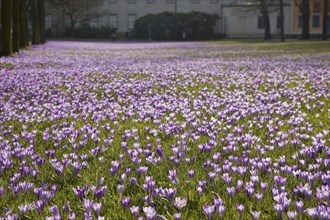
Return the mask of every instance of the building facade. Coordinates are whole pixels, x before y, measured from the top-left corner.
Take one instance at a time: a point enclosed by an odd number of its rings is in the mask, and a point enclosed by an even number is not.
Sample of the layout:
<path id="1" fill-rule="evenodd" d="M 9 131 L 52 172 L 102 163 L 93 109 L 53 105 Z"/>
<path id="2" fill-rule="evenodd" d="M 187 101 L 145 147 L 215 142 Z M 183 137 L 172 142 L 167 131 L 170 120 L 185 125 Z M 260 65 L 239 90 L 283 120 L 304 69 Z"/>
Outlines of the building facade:
<path id="1" fill-rule="evenodd" d="M 118 33 L 125 33 L 133 30 L 135 21 L 140 17 L 151 13 L 154 14 L 162 12 L 171 12 L 175 13 L 196 11 L 203 12 L 210 14 L 217 14 L 220 18 L 214 30 L 216 34 L 221 34 L 229 38 L 262 38 L 264 34 L 264 27 L 263 18 L 259 12 L 246 0 L 104 0 L 99 6 L 99 14 L 87 21 L 89 26 L 93 28 L 116 28 Z M 286 35 L 300 35 L 302 26 L 302 19 L 301 12 L 295 3 L 295 0 L 284 0 L 285 4 L 284 11 L 284 30 Z M 310 34 L 322 34 L 323 10 L 323 0 L 310 0 Z M 64 16 L 60 16 L 49 8 L 46 15 L 46 29 L 50 30 L 54 33 L 61 33 L 68 23 Z M 277 37 L 280 33 L 279 10 L 275 8 L 271 10 L 270 17 L 271 34 Z M 327 17 L 328 23 L 328 33 L 330 33 L 330 4 L 329 4 Z M 76 26 L 83 25 L 78 23 Z"/>

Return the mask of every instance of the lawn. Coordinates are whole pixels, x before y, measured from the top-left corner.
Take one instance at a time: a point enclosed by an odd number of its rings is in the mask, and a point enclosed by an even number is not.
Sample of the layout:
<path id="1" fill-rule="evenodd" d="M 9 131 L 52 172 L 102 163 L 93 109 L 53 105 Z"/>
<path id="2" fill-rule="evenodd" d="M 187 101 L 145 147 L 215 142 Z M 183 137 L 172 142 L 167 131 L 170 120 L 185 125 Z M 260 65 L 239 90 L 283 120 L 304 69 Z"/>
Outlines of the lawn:
<path id="1" fill-rule="evenodd" d="M 37 46 L 10 57 L 0 59 L 0 218 L 8 219 L 151 219 L 330 219 L 330 100 L 330 58 L 329 42 L 277 42 L 273 43 L 236 41 L 164 43 L 119 43 L 51 41 L 44 45 Z"/>

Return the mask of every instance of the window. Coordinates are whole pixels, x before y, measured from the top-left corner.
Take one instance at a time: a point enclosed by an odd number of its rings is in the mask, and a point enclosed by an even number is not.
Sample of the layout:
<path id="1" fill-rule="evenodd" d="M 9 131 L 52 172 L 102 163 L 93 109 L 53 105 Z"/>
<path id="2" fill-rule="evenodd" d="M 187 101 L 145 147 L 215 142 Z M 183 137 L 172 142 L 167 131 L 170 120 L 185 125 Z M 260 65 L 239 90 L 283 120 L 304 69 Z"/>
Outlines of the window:
<path id="1" fill-rule="evenodd" d="M 319 28 L 320 26 L 320 16 L 318 15 L 313 15 L 312 18 L 312 27 L 315 28 Z"/>
<path id="2" fill-rule="evenodd" d="M 319 1 L 314 1 L 313 4 L 313 12 L 316 13 L 320 13 L 321 11 L 321 2 Z"/>
<path id="3" fill-rule="evenodd" d="M 52 28 L 53 18 L 51 14 L 49 14 L 45 16 L 45 29 L 47 30 Z"/>
<path id="4" fill-rule="evenodd" d="M 302 16 L 299 16 L 298 19 L 298 28 L 302 28 L 303 24 L 303 21 Z"/>
<path id="5" fill-rule="evenodd" d="M 264 17 L 262 16 L 258 16 L 258 29 L 262 29 L 265 28 L 265 24 Z"/>
<path id="6" fill-rule="evenodd" d="M 95 18 L 90 19 L 89 24 L 91 28 L 97 28 L 98 25 L 97 18 L 93 17 Z"/>
<path id="7" fill-rule="evenodd" d="M 110 28 L 117 28 L 117 15 L 115 14 L 110 14 L 108 18 L 108 23 Z"/>
<path id="8" fill-rule="evenodd" d="M 136 15 L 134 14 L 129 14 L 128 17 L 128 30 L 130 30 L 134 29 L 134 25 L 136 20 Z"/>
<path id="9" fill-rule="evenodd" d="M 191 3 L 194 4 L 199 4 L 200 1 L 198 0 L 191 0 Z"/>

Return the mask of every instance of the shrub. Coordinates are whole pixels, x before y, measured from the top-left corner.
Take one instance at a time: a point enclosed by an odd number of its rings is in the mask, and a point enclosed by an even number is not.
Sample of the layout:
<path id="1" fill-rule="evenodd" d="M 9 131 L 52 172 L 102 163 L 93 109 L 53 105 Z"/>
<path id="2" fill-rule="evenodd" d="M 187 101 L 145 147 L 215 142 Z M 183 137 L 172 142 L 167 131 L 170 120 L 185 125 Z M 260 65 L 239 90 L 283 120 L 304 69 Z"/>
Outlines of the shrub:
<path id="1" fill-rule="evenodd" d="M 134 27 L 133 34 L 135 38 L 140 39 L 165 40 L 182 40 L 182 31 L 186 32 L 187 39 L 192 40 L 203 40 L 212 39 L 214 35 L 213 30 L 216 23 L 219 18 L 217 15 L 212 15 L 204 13 L 199 12 L 181 13 L 176 14 L 168 12 L 165 12 L 157 14 L 148 14 L 136 20 Z"/>

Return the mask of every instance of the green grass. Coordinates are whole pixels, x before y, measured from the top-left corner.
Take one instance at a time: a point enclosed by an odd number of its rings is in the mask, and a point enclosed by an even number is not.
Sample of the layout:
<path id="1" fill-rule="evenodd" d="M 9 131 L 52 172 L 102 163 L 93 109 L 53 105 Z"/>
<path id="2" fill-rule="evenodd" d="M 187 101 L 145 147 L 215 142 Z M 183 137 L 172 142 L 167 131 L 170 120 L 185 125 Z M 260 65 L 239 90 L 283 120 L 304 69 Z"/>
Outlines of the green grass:
<path id="1" fill-rule="evenodd" d="M 224 150 L 230 143 L 221 144 L 237 127 L 245 126 L 244 135 L 250 132 L 261 139 L 250 150 L 249 159 L 270 158 L 273 163 L 285 154 L 289 166 L 301 166 L 292 158 L 302 147 L 293 148 L 290 143 L 284 148 L 276 147 L 269 138 L 270 133 L 267 127 L 269 119 L 263 123 L 254 119 L 268 115 L 264 113 L 258 113 L 232 122 L 221 120 L 214 130 L 218 132 L 216 140 L 217 144 L 210 154 L 199 150 L 198 146 L 211 140 L 209 134 L 200 134 L 199 140 L 195 140 L 187 133 L 195 133 L 199 130 L 190 124 L 176 135 L 169 135 L 162 129 L 155 138 L 146 128 L 159 128 L 159 124 L 152 121 L 148 122 L 138 121 L 138 114 L 124 120 L 125 113 L 121 112 L 115 124 L 108 116 L 97 123 L 90 114 L 86 119 L 80 117 L 76 119 L 70 117 L 58 120 L 35 123 L 24 123 L 14 120 L 1 124 L 7 129 L 13 126 L 13 134 L 21 134 L 25 124 L 28 132 L 37 131 L 35 146 L 38 155 L 46 159 L 46 165 L 38 168 L 41 174 L 36 178 L 24 175 L 19 182 L 28 181 L 41 188 L 42 183 L 56 184 L 59 188 L 55 198 L 49 202 L 42 217 L 34 209 L 24 219 L 40 219 L 50 215 L 49 206 L 58 205 L 60 209 L 70 200 L 73 211 L 82 219 L 84 212 L 84 205 L 74 194 L 72 188 L 97 185 L 100 177 L 105 177 L 104 185 L 108 186 L 108 193 L 98 201 L 90 192 L 86 198 L 105 204 L 101 215 L 111 219 L 133 219 L 130 211 L 123 208 L 120 203 L 122 197 L 132 197 L 132 204 L 141 208 L 145 206 L 144 197 L 151 194 L 143 190 L 144 176 L 138 176 L 136 170 L 138 166 L 148 166 L 148 176 L 153 176 L 156 181 L 156 187 L 169 188 L 175 187 L 179 190 L 176 196 L 188 199 L 187 206 L 182 209 L 182 219 L 206 219 L 202 209 L 203 205 L 211 205 L 217 193 L 223 200 L 227 208 L 225 219 L 239 219 L 236 208 L 237 204 L 245 204 L 243 219 L 252 219 L 251 211 L 262 210 L 262 219 L 278 219 L 273 208 L 274 202 L 270 189 L 274 184 L 275 173 L 260 172 L 260 182 L 266 182 L 270 185 L 264 198 L 259 204 L 254 197 L 251 201 L 243 189 L 231 200 L 225 191 L 227 186 L 221 175 L 215 181 L 215 185 L 210 185 L 208 174 L 212 169 L 203 167 L 207 160 L 213 161 L 212 157 L 215 152 L 221 152 L 220 169 L 224 164 L 224 160 L 229 160 L 233 154 L 241 159 L 243 152 L 243 142 L 237 142 L 237 151 Z M 261 94 L 269 96 L 279 91 L 289 91 L 294 95 L 290 98 L 282 94 L 276 101 L 294 104 L 303 92 L 308 92 L 313 95 L 317 95 L 319 91 L 314 88 L 318 81 L 307 81 L 308 75 L 290 74 L 276 74 L 274 78 L 269 73 L 273 70 L 268 66 L 253 69 L 254 63 L 234 66 L 225 62 L 218 66 L 218 72 L 230 70 L 234 73 L 249 73 L 240 81 L 242 75 L 208 75 L 202 74 L 184 75 L 179 73 L 169 79 L 170 85 L 159 88 L 158 83 L 147 89 L 153 95 L 163 96 L 169 94 L 176 98 L 184 97 L 193 100 L 199 97 L 202 102 L 210 98 L 202 95 L 214 91 L 216 98 L 223 99 L 234 97 L 244 90 L 252 100 L 251 104 L 259 105 L 256 95 Z M 55 148 L 53 139 L 45 144 L 42 139 L 42 132 L 56 124 L 60 127 L 66 123 L 76 124 L 75 129 L 81 131 L 77 139 L 82 141 L 84 133 L 80 129 L 87 124 L 100 131 L 100 146 L 104 145 L 106 139 L 113 135 L 102 127 L 107 125 L 114 130 L 113 141 L 106 151 L 93 158 L 90 152 L 97 146 L 90 138 L 84 148 L 75 152 L 67 139 L 60 143 L 55 156 L 62 160 L 65 154 L 69 155 L 74 152 L 79 156 L 86 154 L 89 168 L 84 167 L 79 176 L 75 176 L 72 168 L 68 168 L 64 176 L 58 175 L 45 155 L 45 151 Z M 221 45 L 245 48 L 244 56 L 254 49 L 253 56 L 272 57 L 275 50 L 279 54 L 286 52 L 290 54 L 305 53 L 307 57 L 322 53 L 330 53 L 327 49 L 329 42 L 266 42 L 220 41 Z M 88 90 L 95 104 L 105 99 L 112 100 L 124 108 L 127 103 L 117 103 L 119 98 L 132 97 L 137 98 L 148 93 L 139 94 L 137 88 L 130 88 L 121 95 L 115 88 L 111 89 L 104 86 L 112 81 L 132 82 L 154 80 L 153 76 L 141 73 L 109 75 L 91 72 L 86 78 L 87 82 L 99 85 Z M 127 141 L 129 149 L 134 149 L 134 143 L 139 141 L 142 149 L 146 149 L 147 144 L 151 144 L 153 153 L 158 145 L 158 139 L 165 152 L 165 157 L 161 165 L 149 164 L 143 154 L 141 165 L 136 165 L 128 159 L 128 153 L 122 150 L 121 145 L 125 131 L 137 128 L 137 140 L 131 139 Z M 315 128 L 309 135 L 313 135 L 330 129 L 329 114 L 330 100 L 323 96 L 302 104 L 299 110 L 306 113 L 305 120 Z M 16 197 L 8 190 L 8 195 L 0 200 L 0 214 L 8 207 L 14 212 L 19 213 L 18 205 L 36 202 L 36 197 L 32 191 Z M 181 147 L 187 144 L 186 158 L 196 157 L 196 161 L 187 165 L 183 159 L 180 165 L 172 164 L 169 157 L 173 155 L 172 146 Z M 160 124 L 184 123 L 190 118 L 181 112 L 168 111 L 159 117 Z M 166 199 L 153 199 L 157 207 L 157 212 L 170 220 L 177 211 Z M 131 176 L 137 178 L 140 186 L 132 186 L 128 180 L 124 183 L 125 187 L 123 195 L 118 194 L 117 189 L 120 179 L 126 168 L 133 168 Z M 271 117 L 283 122 L 274 133 L 277 138 L 277 132 L 288 133 L 295 128 L 289 122 L 291 116 L 296 114 L 282 116 L 280 112 L 274 112 Z M 12 170 L 4 172 L 0 179 L 0 186 L 8 188 L 12 175 L 18 172 L 22 162 L 15 157 Z M 196 115 L 195 122 L 219 117 L 218 112 L 223 111 L 226 106 L 221 106 L 215 111 L 210 111 L 210 105 L 203 109 L 199 109 L 200 115 Z M 292 190 L 300 183 L 308 183 L 291 175 L 283 174 L 288 179 L 287 190 L 293 199 Z M 122 153 L 124 157 L 120 173 L 113 177 L 109 173 L 112 161 L 118 160 Z M 239 179 L 245 182 L 250 181 L 251 173 L 248 172 L 244 178 L 237 173 L 231 172 L 234 187 Z M 72 89 L 65 85 L 55 87 L 72 101 L 73 97 Z M 174 169 L 178 171 L 179 186 L 168 180 L 168 171 Z M 257 78 L 264 79 L 280 79 L 282 83 L 263 82 L 259 84 L 246 83 Z M 200 180 L 206 180 L 208 187 L 204 194 L 200 195 L 196 189 Z M 318 203 L 315 196 L 309 201 L 300 195 L 305 202 L 305 207 L 315 207 Z M 196 174 L 194 179 L 188 179 L 188 170 L 195 170 Z M 19 143 L 26 148 L 32 144 L 22 138 Z M 270 147 L 262 155 L 257 148 L 266 145 Z M 313 192 L 322 185 L 321 181 L 316 181 L 313 187 Z M 8 135 L 4 137 L 13 145 L 13 135 Z M 230 57 L 240 49 L 234 49 L 225 55 Z M 309 139 L 301 142 L 309 147 L 313 142 Z M 198 108 L 191 101 L 187 106 L 191 109 Z M 232 167 L 242 165 L 232 159 Z M 311 160 L 301 157 L 310 164 L 315 163 L 315 159 Z M 195 83 L 184 86 L 176 84 L 186 82 Z M 324 152 L 318 156 L 324 159 L 328 156 Z M 260 193 L 262 188 L 258 185 L 255 191 Z M 303 214 L 300 219 L 308 219 L 308 215 Z M 320 167 L 320 171 L 327 171 L 327 167 Z M 27 158 L 28 166 L 32 162 L 31 158 Z M 296 209 L 293 202 L 289 210 Z M 236 134 L 232 138 L 238 138 L 242 135 Z M 253 71 L 261 71 L 265 74 L 258 74 Z M 189 135 L 184 140 L 182 134 Z M 63 217 L 67 218 L 66 214 L 62 211 Z M 307 104 L 312 108 L 307 111 Z M 247 168 L 253 169 L 250 163 Z M 224 83 L 223 79 L 231 79 Z M 285 214 L 282 219 L 288 219 Z M 296 138 L 289 136 L 289 140 Z M 299 57 L 300 62 L 305 61 Z M 98 161 L 103 157 L 103 162 Z M 329 145 L 328 139 L 325 145 Z M 271 169 L 275 169 L 272 163 Z M 320 106 L 318 101 L 323 102 Z"/>
<path id="2" fill-rule="evenodd" d="M 251 41 L 245 40 L 247 41 L 241 40 L 243 41 L 224 40 L 226 41 L 218 41 L 216 42 L 222 45 L 234 46 L 238 46 L 242 47 L 246 49 L 255 49 L 261 51 L 273 51 L 277 50 L 293 52 L 297 51 L 302 52 L 306 52 L 329 53 L 330 55 L 330 42 L 328 41 L 296 41 L 278 42 L 256 41 Z"/>

